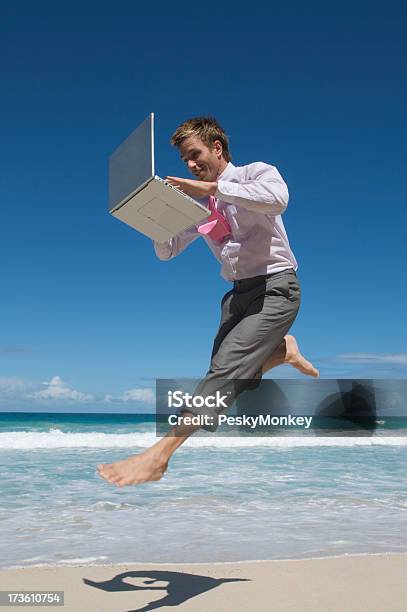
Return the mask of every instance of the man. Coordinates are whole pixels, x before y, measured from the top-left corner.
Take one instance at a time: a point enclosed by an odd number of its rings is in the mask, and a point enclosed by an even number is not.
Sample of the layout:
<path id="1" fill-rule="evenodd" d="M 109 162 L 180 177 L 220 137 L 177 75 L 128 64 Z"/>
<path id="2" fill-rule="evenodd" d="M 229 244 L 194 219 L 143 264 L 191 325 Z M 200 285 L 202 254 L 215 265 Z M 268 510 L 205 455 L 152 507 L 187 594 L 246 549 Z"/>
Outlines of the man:
<path id="1" fill-rule="evenodd" d="M 297 315 L 300 303 L 300 289 L 296 271 L 298 266 L 290 246 L 281 216 L 288 204 L 288 188 L 275 167 L 260 161 L 236 168 L 231 162 L 227 136 L 217 121 L 210 117 L 198 117 L 186 121 L 176 130 L 170 143 L 178 148 L 182 159 L 194 176 L 194 180 L 168 176 L 166 180 L 195 199 L 201 199 L 211 208 L 211 214 L 206 223 L 189 228 L 165 243 L 153 242 L 156 253 L 161 260 L 168 260 L 178 255 L 198 237 L 203 236 L 208 245 L 221 264 L 221 274 L 227 280 L 233 282 L 233 289 L 223 296 L 221 322 L 214 343 L 209 370 L 195 392 L 196 396 L 224 388 L 234 381 L 238 382 L 230 396 L 230 404 L 241 391 L 252 388 L 261 380 L 262 374 L 277 365 L 288 363 L 305 374 L 317 377 L 320 373 L 299 352 L 295 338 L 287 333 Z M 181 444 L 200 427 L 182 422 L 145 452 L 111 464 L 98 465 L 99 474 L 109 482 L 122 486 L 160 479 L 167 468 L 170 457 Z M 212 419 L 211 424 L 201 427 L 213 432 L 217 426 L 218 410 L 204 406 L 182 411 L 183 416 L 204 415 Z"/>

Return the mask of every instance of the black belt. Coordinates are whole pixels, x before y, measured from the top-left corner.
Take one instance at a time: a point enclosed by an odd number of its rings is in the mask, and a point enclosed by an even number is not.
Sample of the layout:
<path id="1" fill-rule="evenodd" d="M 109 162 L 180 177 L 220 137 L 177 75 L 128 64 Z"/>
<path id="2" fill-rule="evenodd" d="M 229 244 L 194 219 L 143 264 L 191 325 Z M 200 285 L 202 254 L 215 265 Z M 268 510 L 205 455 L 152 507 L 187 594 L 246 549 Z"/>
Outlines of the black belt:
<path id="1" fill-rule="evenodd" d="M 246 285 L 255 285 L 265 281 L 265 280 L 274 276 L 286 273 L 292 273 L 295 275 L 297 274 L 293 268 L 289 268 L 284 270 L 264 275 L 260 275 L 243 279 L 239 279 L 234 281 L 234 288 L 240 288 Z"/>

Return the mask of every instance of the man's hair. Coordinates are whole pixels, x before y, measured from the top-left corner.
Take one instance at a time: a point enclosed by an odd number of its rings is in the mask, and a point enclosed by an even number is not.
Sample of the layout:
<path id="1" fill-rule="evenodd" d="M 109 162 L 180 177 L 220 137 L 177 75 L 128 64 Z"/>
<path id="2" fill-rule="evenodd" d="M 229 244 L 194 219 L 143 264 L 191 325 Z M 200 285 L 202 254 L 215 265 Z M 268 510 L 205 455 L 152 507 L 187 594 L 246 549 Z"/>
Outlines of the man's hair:
<path id="1" fill-rule="evenodd" d="M 232 158 L 228 148 L 229 139 L 225 132 L 216 119 L 208 116 L 202 116 L 189 119 L 183 122 L 176 130 L 172 136 L 170 142 L 174 146 L 179 147 L 185 139 L 192 136 L 199 137 L 208 148 L 212 149 L 216 140 L 220 141 L 222 145 L 222 155 L 227 162 L 231 161 Z"/>

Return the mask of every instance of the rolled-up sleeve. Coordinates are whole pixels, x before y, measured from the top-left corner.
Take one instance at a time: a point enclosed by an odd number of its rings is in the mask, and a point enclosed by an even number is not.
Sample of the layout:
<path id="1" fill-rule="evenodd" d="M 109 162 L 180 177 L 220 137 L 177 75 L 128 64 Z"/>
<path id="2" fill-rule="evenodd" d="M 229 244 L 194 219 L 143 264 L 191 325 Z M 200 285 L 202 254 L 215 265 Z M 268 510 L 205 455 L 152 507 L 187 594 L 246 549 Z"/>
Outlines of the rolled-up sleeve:
<path id="1" fill-rule="evenodd" d="M 247 166 L 247 179 L 241 182 L 236 182 L 219 179 L 215 197 L 225 202 L 238 205 L 248 210 L 265 214 L 280 215 L 284 212 L 288 204 L 289 195 L 287 186 L 276 167 L 270 165 L 263 162 L 255 162 Z"/>
<path id="2" fill-rule="evenodd" d="M 180 254 L 188 245 L 201 236 L 195 226 L 190 227 L 169 240 L 161 243 L 162 242 L 153 241 L 154 248 L 157 256 L 160 260 L 168 260 L 173 258 Z"/>

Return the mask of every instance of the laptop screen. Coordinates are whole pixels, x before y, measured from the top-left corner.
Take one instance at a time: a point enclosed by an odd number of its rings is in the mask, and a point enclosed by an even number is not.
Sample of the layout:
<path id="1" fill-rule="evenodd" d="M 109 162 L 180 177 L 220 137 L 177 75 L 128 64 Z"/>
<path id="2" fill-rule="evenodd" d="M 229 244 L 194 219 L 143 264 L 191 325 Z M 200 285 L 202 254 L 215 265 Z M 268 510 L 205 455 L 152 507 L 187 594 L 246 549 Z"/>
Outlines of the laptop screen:
<path id="1" fill-rule="evenodd" d="M 142 185 L 155 174 L 154 167 L 154 114 L 151 113 L 118 147 L 109 158 L 109 211 L 111 212 L 120 204 L 125 201 Z"/>

